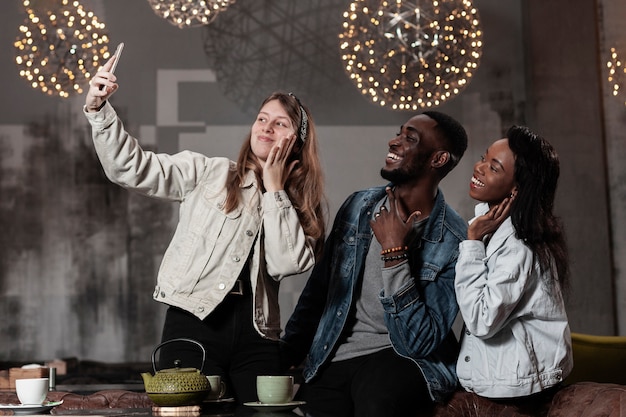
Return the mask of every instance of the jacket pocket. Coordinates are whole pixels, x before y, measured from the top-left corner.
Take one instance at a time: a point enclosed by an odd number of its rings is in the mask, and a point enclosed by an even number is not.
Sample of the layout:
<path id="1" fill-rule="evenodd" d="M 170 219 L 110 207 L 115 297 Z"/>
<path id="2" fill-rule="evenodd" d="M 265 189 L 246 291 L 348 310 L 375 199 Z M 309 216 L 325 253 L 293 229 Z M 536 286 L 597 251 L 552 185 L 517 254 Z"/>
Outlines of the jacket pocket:
<path id="1" fill-rule="evenodd" d="M 419 275 L 418 277 L 421 285 L 424 286 L 431 282 L 435 281 L 440 273 L 441 269 L 440 266 L 434 264 L 428 263 L 424 263 L 421 267 L 419 271 Z"/>
<path id="2" fill-rule="evenodd" d="M 198 282 L 205 268 L 210 270 L 218 264 L 233 237 L 238 223 L 237 219 L 241 216 L 243 210 L 239 208 L 229 213 L 225 213 L 222 205 L 226 195 L 217 194 L 205 188 L 202 192 L 191 196 L 181 204 L 179 224 L 169 247 L 164 256 L 161 276 L 174 286 L 182 294 L 191 294 Z"/>
<path id="3" fill-rule="evenodd" d="M 357 247 L 358 240 L 355 226 L 345 222 L 337 226 L 333 231 L 339 244 L 337 246 L 332 258 L 333 262 L 331 266 L 332 275 L 335 276 L 337 273 L 343 277 L 347 276 L 352 270 L 354 266 L 356 257 L 355 254 Z"/>
<path id="4" fill-rule="evenodd" d="M 534 344 L 531 335 L 527 330 L 522 320 L 518 320 L 512 323 L 511 332 L 514 339 L 517 353 L 516 355 L 517 363 L 516 374 L 518 378 L 523 379 L 539 373 L 537 357 L 534 348 Z"/>

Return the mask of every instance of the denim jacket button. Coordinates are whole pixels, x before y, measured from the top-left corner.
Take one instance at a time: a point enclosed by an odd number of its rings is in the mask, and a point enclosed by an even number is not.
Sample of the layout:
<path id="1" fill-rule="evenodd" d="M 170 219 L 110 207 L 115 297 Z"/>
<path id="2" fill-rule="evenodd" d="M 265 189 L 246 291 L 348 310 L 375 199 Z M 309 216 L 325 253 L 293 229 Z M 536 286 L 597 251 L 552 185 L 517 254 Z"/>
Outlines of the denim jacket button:
<path id="1" fill-rule="evenodd" d="M 464 357 L 465 362 L 470 362 L 470 356 L 465 356 L 465 359 Z"/>
<path id="2" fill-rule="evenodd" d="M 468 330 L 466 330 L 465 333 L 467 336 L 471 335 L 471 332 Z"/>
<path id="3" fill-rule="evenodd" d="M 233 256 L 232 259 L 234 262 L 239 262 L 240 260 L 241 259 L 237 256 Z"/>
<path id="4" fill-rule="evenodd" d="M 201 313 L 204 311 L 204 307 L 200 306 L 202 307 L 198 307 L 197 311 Z"/>
<path id="5" fill-rule="evenodd" d="M 337 313 L 337 317 L 341 317 L 342 315 L 342 311 L 338 311 Z"/>
<path id="6" fill-rule="evenodd" d="M 160 294 L 161 298 L 165 298 L 166 296 L 165 292 L 162 291 Z"/>
<path id="7" fill-rule="evenodd" d="M 246 230 L 246 235 L 250 237 L 253 236 L 253 232 L 250 230 Z"/>
<path id="8" fill-rule="evenodd" d="M 328 344 L 325 344 L 323 347 L 324 350 L 327 350 L 328 348 Z"/>
<path id="9" fill-rule="evenodd" d="M 224 283 L 220 283 L 218 286 L 219 291 L 220 290 L 224 290 L 226 286 L 225 285 Z"/>

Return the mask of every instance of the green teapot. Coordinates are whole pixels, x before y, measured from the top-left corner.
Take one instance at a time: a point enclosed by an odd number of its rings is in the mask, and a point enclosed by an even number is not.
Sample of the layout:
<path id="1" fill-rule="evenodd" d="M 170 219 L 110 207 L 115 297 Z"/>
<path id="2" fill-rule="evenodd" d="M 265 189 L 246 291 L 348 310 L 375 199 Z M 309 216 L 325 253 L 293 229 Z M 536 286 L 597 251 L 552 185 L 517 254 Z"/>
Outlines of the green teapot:
<path id="1" fill-rule="evenodd" d="M 202 351 L 202 368 L 204 365 L 206 357 L 206 352 L 202 344 L 192 339 L 180 338 L 166 341 L 158 345 L 154 350 L 152 354 L 152 363 L 155 374 L 145 373 L 141 373 L 147 395 L 156 405 L 169 407 L 195 405 L 201 402 L 205 399 L 210 392 L 210 384 L 207 378 L 197 368 L 180 368 L 180 359 L 174 362 L 175 368 L 161 370 L 157 372 L 155 356 L 158 350 L 162 347 L 170 343 L 177 342 L 188 342 L 197 345 Z"/>

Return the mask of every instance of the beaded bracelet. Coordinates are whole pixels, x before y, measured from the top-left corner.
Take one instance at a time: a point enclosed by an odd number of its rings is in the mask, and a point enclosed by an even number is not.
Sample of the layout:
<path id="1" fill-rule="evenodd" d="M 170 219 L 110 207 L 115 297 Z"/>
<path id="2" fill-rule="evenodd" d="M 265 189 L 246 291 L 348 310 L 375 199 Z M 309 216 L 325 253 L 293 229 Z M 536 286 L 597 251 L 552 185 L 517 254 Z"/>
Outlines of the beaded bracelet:
<path id="1" fill-rule="evenodd" d="M 385 249 L 381 251 L 381 255 L 385 255 L 390 253 L 402 251 L 407 251 L 409 247 L 405 246 L 397 246 L 399 247 L 388 248 L 390 249 Z"/>
<path id="2" fill-rule="evenodd" d="M 381 256 L 381 260 L 385 262 L 389 262 L 393 261 L 400 260 L 408 259 L 408 254 L 406 253 L 402 253 L 402 254 L 391 256 Z"/>

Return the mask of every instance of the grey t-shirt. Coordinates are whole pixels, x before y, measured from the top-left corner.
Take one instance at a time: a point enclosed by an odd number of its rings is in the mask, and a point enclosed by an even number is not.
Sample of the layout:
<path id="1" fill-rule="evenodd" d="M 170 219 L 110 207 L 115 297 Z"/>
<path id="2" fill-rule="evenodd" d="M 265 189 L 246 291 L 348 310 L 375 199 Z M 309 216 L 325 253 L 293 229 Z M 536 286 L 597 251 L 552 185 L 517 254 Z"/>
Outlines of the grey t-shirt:
<path id="1" fill-rule="evenodd" d="M 391 347 L 388 330 L 384 321 L 384 311 L 379 298 L 382 289 L 386 294 L 393 294 L 404 284 L 406 279 L 410 279 L 410 273 L 403 278 L 384 282 L 383 277 L 383 269 L 384 263 L 381 259 L 381 246 L 374 235 L 372 239 L 366 258 L 362 280 L 357 287 L 356 300 L 354 309 L 349 318 L 339 346 L 332 361 L 340 361 L 366 355 Z M 415 236 L 421 236 L 425 223 L 425 218 L 415 223 Z M 375 208 L 374 213 L 378 212 L 383 203 L 388 207 L 386 197 Z M 387 269 L 407 268 L 406 261 Z"/>

